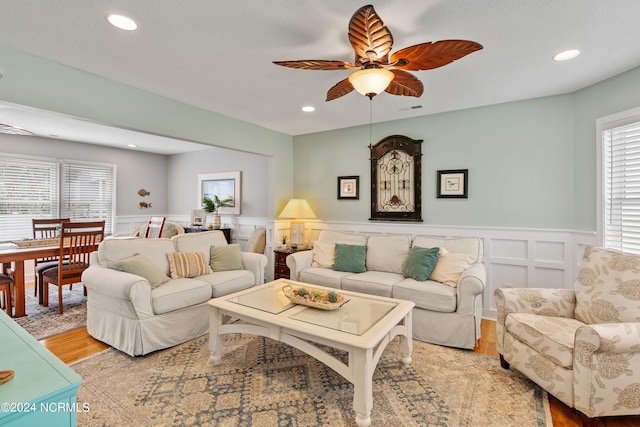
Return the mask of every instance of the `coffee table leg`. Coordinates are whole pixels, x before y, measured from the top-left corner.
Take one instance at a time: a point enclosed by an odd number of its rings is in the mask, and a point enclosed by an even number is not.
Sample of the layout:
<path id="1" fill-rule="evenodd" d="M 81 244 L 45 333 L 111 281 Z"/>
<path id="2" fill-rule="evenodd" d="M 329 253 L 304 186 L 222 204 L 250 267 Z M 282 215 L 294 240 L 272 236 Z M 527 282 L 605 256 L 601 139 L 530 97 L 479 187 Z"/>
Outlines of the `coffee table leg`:
<path id="1" fill-rule="evenodd" d="M 223 320 L 223 315 L 217 308 L 210 306 L 210 317 L 209 340 L 210 360 L 216 365 L 221 363 L 223 346 L 223 336 L 217 333 L 220 325 L 221 327 Z"/>
<path id="2" fill-rule="evenodd" d="M 353 405 L 356 416 L 356 424 L 360 427 L 366 427 L 371 424 L 371 420 L 370 416 L 373 405 L 373 382 L 372 378 L 374 368 L 372 358 L 372 350 L 366 350 L 356 349 L 353 351 L 354 373 L 354 401 Z"/>
<path id="3" fill-rule="evenodd" d="M 405 366 L 409 365 L 413 361 L 411 356 L 412 352 L 412 311 L 408 311 L 410 312 L 405 316 L 404 321 L 405 328 L 406 332 L 405 336 L 400 335 L 399 349 L 401 354 L 401 361 Z"/>

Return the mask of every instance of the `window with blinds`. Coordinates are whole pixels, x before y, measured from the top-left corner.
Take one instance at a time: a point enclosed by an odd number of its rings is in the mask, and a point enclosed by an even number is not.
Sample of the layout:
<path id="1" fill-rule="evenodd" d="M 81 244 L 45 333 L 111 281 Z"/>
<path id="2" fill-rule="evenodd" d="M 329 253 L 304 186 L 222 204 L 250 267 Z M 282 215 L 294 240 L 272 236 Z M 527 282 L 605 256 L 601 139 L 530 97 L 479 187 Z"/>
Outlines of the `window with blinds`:
<path id="1" fill-rule="evenodd" d="M 62 176 L 61 217 L 68 217 L 72 220 L 96 221 L 105 220 L 105 235 L 113 232 L 113 218 L 115 214 L 115 165 L 110 165 L 61 161 Z"/>
<path id="2" fill-rule="evenodd" d="M 53 218 L 58 217 L 59 207 L 58 192 L 58 163 L 54 160 L 45 160 L 30 158 L 12 157 L 0 155 L 0 241 L 5 241 L 33 237 L 31 218 Z"/>
<path id="3" fill-rule="evenodd" d="M 33 237 L 31 218 L 47 218 L 68 217 L 72 220 L 105 220 L 105 234 L 112 234 L 115 211 L 115 197 L 116 169 L 114 165 L 32 158 L 0 154 L 0 241 L 7 241 Z"/>
<path id="4" fill-rule="evenodd" d="M 602 230 L 604 246 L 632 253 L 640 253 L 640 117 L 635 117 L 638 121 L 602 130 L 602 157 L 603 161 L 602 170 L 603 175 L 602 186 L 603 218 Z"/>

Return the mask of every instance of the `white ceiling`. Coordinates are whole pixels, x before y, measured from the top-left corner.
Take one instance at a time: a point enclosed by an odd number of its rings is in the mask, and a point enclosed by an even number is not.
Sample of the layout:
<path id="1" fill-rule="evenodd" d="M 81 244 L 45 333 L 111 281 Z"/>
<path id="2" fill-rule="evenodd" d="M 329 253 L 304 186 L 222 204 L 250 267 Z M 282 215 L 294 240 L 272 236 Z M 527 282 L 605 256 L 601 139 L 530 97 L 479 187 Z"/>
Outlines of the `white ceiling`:
<path id="1" fill-rule="evenodd" d="M 235 0 L 122 0 L 100 1 L 72 0 L 0 0 L 0 44 L 148 91 L 287 134 L 296 135 L 366 124 L 370 121 L 369 100 L 355 92 L 330 102 L 324 101 L 328 89 L 348 75 L 349 71 L 315 71 L 288 69 L 274 65 L 273 60 L 314 59 L 354 60 L 347 36 L 349 18 L 367 0 L 271 0 L 267 1 Z M 370 2 L 394 36 L 394 51 L 417 43 L 447 39 L 465 39 L 480 42 L 484 49 L 436 70 L 413 72 L 426 86 L 421 98 L 392 96 L 384 93 L 373 99 L 372 120 L 378 122 L 571 92 L 640 65 L 640 0 L 375 0 Z M 54 134 L 64 139 L 93 141 L 92 123 L 85 122 L 87 130 L 77 125 L 80 120 L 67 117 L 65 121 L 50 120 L 46 135 Z M 126 32 L 111 27 L 104 18 L 109 13 L 125 14 L 138 21 L 138 31 Z M 17 113 L 17 105 L 0 104 L 0 124 L 18 113 L 23 127 L 32 128 L 28 121 L 30 111 Z M 559 63 L 552 60 L 554 53 L 570 48 L 581 49 L 582 55 L 571 61 Z M 299 111 L 303 104 L 316 106 L 314 114 Z M 126 138 L 122 130 L 112 138 Z M 74 126 L 78 135 L 66 135 Z M 5 79 L 12 71 L 4 67 Z"/>

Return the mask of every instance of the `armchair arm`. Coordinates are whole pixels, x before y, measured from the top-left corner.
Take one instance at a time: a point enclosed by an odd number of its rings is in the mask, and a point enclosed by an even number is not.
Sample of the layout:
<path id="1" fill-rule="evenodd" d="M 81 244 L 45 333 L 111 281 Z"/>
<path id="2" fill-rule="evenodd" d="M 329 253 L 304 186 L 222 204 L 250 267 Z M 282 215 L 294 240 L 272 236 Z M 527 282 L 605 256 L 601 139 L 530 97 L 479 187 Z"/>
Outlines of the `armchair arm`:
<path id="1" fill-rule="evenodd" d="M 574 407 L 590 417 L 637 414 L 637 396 L 639 384 L 637 379 L 640 375 L 640 322 L 598 324 L 586 325 L 577 329 L 575 337 L 574 356 Z"/>
<path id="2" fill-rule="evenodd" d="M 495 291 L 495 301 L 497 309 L 496 334 L 496 345 L 498 353 L 502 354 L 504 334 L 506 330 L 504 326 L 506 317 L 508 313 L 529 313 L 549 316 L 572 318 L 576 303 L 574 290 L 564 289 L 530 288 L 500 288 Z"/>
<path id="3" fill-rule="evenodd" d="M 246 252 L 241 252 L 241 258 L 244 269 L 251 271 L 255 277 L 255 285 L 262 285 L 265 281 L 265 270 L 267 263 L 267 257 L 262 254 Z"/>
<path id="4" fill-rule="evenodd" d="M 458 281 L 457 288 L 457 297 L 458 303 L 457 312 L 460 313 L 472 314 L 475 312 L 476 304 L 476 298 L 478 295 L 482 296 L 484 290 L 486 278 L 486 270 L 484 264 L 480 263 L 474 263 L 473 265 L 462 273 Z"/>
<path id="5" fill-rule="evenodd" d="M 286 261 L 287 266 L 290 271 L 290 276 L 291 280 L 299 280 L 299 273 L 304 269 L 311 267 L 313 259 L 313 251 L 307 250 L 293 253 L 287 256 Z"/>

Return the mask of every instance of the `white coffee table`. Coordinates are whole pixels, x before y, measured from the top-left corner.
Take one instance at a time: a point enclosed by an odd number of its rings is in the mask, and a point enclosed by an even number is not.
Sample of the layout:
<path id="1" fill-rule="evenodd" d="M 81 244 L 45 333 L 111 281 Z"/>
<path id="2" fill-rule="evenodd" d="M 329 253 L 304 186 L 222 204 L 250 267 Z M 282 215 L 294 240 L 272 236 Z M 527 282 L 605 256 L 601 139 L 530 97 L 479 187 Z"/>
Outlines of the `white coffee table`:
<path id="1" fill-rule="evenodd" d="M 357 426 L 368 426 L 372 423 L 370 416 L 373 404 L 373 373 L 386 346 L 395 336 L 400 336 L 400 359 L 405 366 L 411 362 L 412 342 L 412 314 L 413 302 L 338 290 L 348 301 L 338 310 L 328 311 L 292 304 L 283 294 L 282 287 L 288 284 L 296 288 L 301 286 L 322 290 L 336 290 L 280 278 L 275 281 L 222 297 L 213 299 L 209 302 L 210 310 L 210 344 L 211 358 L 216 364 L 221 362 L 223 346 L 223 334 L 242 333 L 264 336 L 290 345 L 308 354 L 331 368 L 354 385 L 354 407 Z M 348 352 L 348 363 L 344 363 L 312 343 L 329 346 Z M 248 323 L 225 323 L 229 316 L 243 320 Z"/>

